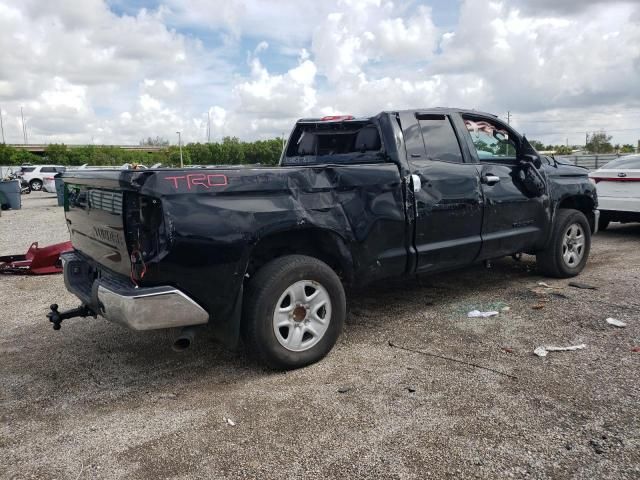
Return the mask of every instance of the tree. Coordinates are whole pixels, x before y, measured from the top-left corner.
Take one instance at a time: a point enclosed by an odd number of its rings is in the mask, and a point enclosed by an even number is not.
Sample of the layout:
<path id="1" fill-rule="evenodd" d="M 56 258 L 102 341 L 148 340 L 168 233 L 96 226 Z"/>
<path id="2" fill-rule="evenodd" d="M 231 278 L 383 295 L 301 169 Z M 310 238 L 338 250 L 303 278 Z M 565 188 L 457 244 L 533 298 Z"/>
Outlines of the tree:
<path id="1" fill-rule="evenodd" d="M 543 143 L 539 141 L 535 140 L 529 140 L 529 142 L 534 149 L 538 151 L 541 151 L 545 149 L 545 147 Z"/>
<path id="2" fill-rule="evenodd" d="M 564 145 L 560 145 L 555 148 L 556 155 L 570 155 L 572 152 L 572 148 L 568 146 Z"/>
<path id="3" fill-rule="evenodd" d="M 68 164 L 68 152 L 66 144 L 49 144 L 45 150 L 45 155 L 47 159 L 47 163 L 58 165 L 64 165 Z"/>
<path id="4" fill-rule="evenodd" d="M 158 136 L 154 137 L 156 138 L 150 137 L 146 138 L 148 139 L 143 139 L 140 141 L 140 145 L 143 146 L 168 146 L 170 142 L 166 139 L 162 137 Z"/>
<path id="5" fill-rule="evenodd" d="M 614 149 L 613 145 L 611 143 L 612 136 L 607 135 L 605 131 L 600 131 L 598 132 L 594 132 L 590 135 L 587 135 L 587 139 L 586 148 L 588 152 L 593 153 L 612 153 Z"/>
<path id="6" fill-rule="evenodd" d="M 624 144 L 620 149 L 620 153 L 634 153 L 635 151 L 634 146 L 631 144 Z"/>

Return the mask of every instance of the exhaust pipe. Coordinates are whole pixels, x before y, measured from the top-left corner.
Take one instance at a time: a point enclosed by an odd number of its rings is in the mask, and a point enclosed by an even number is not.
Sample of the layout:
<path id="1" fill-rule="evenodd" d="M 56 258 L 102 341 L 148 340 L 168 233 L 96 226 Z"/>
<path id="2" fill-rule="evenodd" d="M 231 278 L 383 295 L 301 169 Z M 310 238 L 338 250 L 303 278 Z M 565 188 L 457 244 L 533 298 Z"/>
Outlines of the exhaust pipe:
<path id="1" fill-rule="evenodd" d="M 192 344 L 194 340 L 198 327 L 192 326 L 184 327 L 176 338 L 173 343 L 172 348 L 175 352 L 182 352 L 189 348 Z"/>

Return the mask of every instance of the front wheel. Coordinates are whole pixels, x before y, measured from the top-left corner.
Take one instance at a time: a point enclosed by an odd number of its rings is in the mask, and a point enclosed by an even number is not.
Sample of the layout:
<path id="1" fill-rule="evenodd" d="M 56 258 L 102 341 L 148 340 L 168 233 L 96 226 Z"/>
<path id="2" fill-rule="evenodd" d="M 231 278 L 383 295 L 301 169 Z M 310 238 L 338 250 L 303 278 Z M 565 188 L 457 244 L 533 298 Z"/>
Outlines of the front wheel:
<path id="1" fill-rule="evenodd" d="M 269 366 L 278 369 L 290 369 L 299 368 L 319 361 L 332 349 L 342 329 L 346 313 L 346 300 L 342 283 L 334 271 L 323 262 L 315 258 L 301 255 L 288 255 L 274 260 L 263 266 L 249 282 L 243 308 L 243 338 L 250 353 Z"/>
<path id="2" fill-rule="evenodd" d="M 564 278 L 576 276 L 584 269 L 589 255 L 591 243 L 591 232 L 588 220 L 582 212 L 571 209 L 559 209 L 556 214 L 550 241 L 546 249 L 537 253 L 537 260 L 538 266 L 542 273 L 551 277 Z"/>
<path id="3" fill-rule="evenodd" d="M 43 184 L 41 180 L 35 179 L 30 182 L 30 189 L 34 191 L 41 191 L 43 186 Z"/>

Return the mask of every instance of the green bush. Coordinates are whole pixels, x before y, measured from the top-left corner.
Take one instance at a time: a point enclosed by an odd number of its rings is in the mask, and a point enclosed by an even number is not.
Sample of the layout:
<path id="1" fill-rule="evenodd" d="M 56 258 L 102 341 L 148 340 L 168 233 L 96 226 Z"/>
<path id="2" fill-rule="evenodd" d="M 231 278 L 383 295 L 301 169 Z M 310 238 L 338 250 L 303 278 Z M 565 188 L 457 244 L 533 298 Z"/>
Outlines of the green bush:
<path id="1" fill-rule="evenodd" d="M 48 144 L 43 157 L 0 143 L 0 165 L 19 165 L 24 163 L 80 166 L 86 164 L 92 166 L 115 166 L 127 163 L 134 164 L 141 164 L 149 166 L 159 163 L 165 166 L 179 166 L 180 162 L 179 147 L 171 146 L 156 152 L 137 151 L 108 146 L 84 146 L 72 147 L 62 144 Z M 222 142 L 205 144 L 197 143 L 183 145 L 183 157 L 184 165 L 229 165 L 252 164 L 275 165 L 279 162 L 282 146 L 281 139 L 263 140 L 252 142 L 243 142 L 235 137 L 225 137 Z"/>

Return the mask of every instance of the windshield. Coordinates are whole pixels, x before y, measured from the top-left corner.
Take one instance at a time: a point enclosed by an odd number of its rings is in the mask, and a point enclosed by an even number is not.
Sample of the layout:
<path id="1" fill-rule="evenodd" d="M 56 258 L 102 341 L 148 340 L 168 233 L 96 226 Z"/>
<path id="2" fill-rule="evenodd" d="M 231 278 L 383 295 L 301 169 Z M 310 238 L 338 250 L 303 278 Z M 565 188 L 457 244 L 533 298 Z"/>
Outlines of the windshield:
<path id="1" fill-rule="evenodd" d="M 619 158 L 608 163 L 602 168 L 605 169 L 640 169 L 640 155 L 630 155 L 623 157 Z"/>

